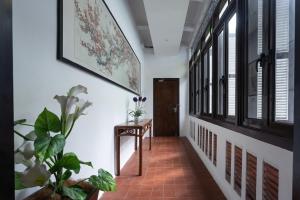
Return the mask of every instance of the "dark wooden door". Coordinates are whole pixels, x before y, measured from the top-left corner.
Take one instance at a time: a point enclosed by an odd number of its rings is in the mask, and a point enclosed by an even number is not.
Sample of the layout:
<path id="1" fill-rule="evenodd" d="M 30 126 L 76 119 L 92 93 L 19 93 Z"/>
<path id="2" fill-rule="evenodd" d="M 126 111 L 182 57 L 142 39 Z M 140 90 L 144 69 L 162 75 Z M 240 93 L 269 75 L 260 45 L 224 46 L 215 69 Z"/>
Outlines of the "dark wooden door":
<path id="1" fill-rule="evenodd" d="M 179 79 L 174 79 L 160 78 L 158 79 L 154 79 L 154 117 L 154 136 L 179 136 Z"/>
<path id="2" fill-rule="evenodd" d="M 3 1 L 0 1 L 0 112 L 1 110 L 0 119 L 0 151 L 1 157 L 0 164 L 1 168 L 0 173 L 0 199 L 15 199 L 14 188 L 14 147 L 13 118 L 13 66 L 12 43 L 12 0 L 7 0 Z"/>

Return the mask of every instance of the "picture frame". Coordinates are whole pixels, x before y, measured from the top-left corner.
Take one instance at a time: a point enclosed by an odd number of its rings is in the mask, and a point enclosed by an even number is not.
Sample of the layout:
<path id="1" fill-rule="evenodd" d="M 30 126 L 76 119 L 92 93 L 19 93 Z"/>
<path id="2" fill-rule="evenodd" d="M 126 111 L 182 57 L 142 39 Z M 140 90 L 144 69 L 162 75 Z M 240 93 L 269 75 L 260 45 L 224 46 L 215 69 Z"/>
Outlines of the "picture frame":
<path id="1" fill-rule="evenodd" d="M 104 0 L 58 0 L 58 49 L 57 53 L 58 59 L 87 72 L 103 79 L 137 95 L 141 94 L 141 64 L 131 45 L 111 12 L 108 6 Z"/>

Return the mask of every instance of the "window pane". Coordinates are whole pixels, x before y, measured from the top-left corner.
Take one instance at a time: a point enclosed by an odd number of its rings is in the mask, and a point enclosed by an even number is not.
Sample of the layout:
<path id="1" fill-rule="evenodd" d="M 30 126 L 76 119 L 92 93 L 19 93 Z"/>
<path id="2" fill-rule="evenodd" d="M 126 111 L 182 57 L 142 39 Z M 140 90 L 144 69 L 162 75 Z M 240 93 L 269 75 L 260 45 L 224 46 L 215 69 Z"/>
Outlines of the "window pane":
<path id="1" fill-rule="evenodd" d="M 224 31 L 223 31 L 219 34 L 218 39 L 218 82 L 217 86 L 218 90 L 218 100 L 217 104 L 218 108 L 218 113 L 219 115 L 223 115 L 223 107 L 224 89 L 224 73 L 225 75 L 224 68 Z"/>
<path id="2" fill-rule="evenodd" d="M 294 0 L 276 0 L 276 23 L 275 30 L 276 39 L 275 70 L 275 121 L 282 121 L 293 122 L 294 94 L 294 66 L 293 62 L 294 58 L 294 18 Z"/>
<path id="3" fill-rule="evenodd" d="M 263 0 L 248 0 L 248 100 L 248 118 L 252 118 L 261 119 L 262 117 L 262 69 L 260 65 L 256 69 L 256 61 L 262 52 L 262 44 L 263 40 L 262 36 L 263 12 L 262 14 L 263 8 Z"/>
<path id="4" fill-rule="evenodd" d="M 226 1 L 221 10 L 219 14 L 219 20 L 221 18 L 228 6 L 228 2 Z"/>
<path id="5" fill-rule="evenodd" d="M 200 97 L 199 93 L 199 89 L 200 83 L 199 85 L 200 81 L 199 71 L 200 67 L 199 69 L 199 65 L 200 64 L 196 63 L 196 84 L 195 82 L 196 86 L 196 92 L 195 90 L 196 98 L 196 114 L 199 114 L 200 109 L 199 98 Z"/>
<path id="6" fill-rule="evenodd" d="M 199 59 L 198 70 L 198 75 L 199 79 L 198 84 L 198 112 L 200 115 L 201 111 L 201 86 L 202 88 L 201 83 L 201 67 L 200 63 L 201 63 Z"/>
<path id="7" fill-rule="evenodd" d="M 232 18 L 230 20 L 228 24 L 228 78 L 227 76 L 228 82 L 228 100 L 227 111 L 229 116 L 235 116 L 235 112 L 236 90 L 236 14 L 234 14 Z"/>
<path id="8" fill-rule="evenodd" d="M 210 47 L 209 50 L 209 112 L 211 115 L 212 111 L 212 47 Z"/>
<path id="9" fill-rule="evenodd" d="M 208 92 L 208 67 L 207 63 L 208 64 L 207 60 L 208 56 L 208 54 L 207 52 L 204 56 L 203 63 L 204 70 L 204 74 L 203 79 L 204 83 L 203 88 L 204 86 L 204 95 L 203 99 L 204 103 L 204 108 L 203 108 L 205 113 L 207 113 L 208 103 L 207 104 Z"/>

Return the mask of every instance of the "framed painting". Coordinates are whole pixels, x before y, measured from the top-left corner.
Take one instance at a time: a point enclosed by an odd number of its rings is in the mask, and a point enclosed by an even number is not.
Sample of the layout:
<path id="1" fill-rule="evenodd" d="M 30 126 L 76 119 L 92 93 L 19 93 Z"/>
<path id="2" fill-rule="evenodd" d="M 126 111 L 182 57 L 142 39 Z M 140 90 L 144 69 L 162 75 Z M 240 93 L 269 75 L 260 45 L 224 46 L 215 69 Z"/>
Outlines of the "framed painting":
<path id="1" fill-rule="evenodd" d="M 63 61 L 78 67 L 105 79 L 136 94 L 140 94 L 141 88 L 141 66 L 139 60 L 122 31 L 109 9 L 104 0 L 58 0 L 59 9 L 58 16 L 59 27 L 58 46 L 58 58 Z"/>

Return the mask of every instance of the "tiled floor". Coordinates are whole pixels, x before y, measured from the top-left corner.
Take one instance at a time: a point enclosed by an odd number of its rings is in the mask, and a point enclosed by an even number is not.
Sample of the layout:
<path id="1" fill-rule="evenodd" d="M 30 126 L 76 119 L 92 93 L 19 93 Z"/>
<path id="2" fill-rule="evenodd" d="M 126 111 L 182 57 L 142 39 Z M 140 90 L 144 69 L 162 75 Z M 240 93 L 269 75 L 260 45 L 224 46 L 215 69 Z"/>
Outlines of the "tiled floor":
<path id="1" fill-rule="evenodd" d="M 148 149 L 148 139 L 145 139 L 143 143 L 143 176 L 137 176 L 138 170 L 138 151 L 134 154 L 121 171 L 121 176 L 116 178 L 117 184 L 117 191 L 105 193 L 101 199 L 106 200 L 177 200 L 220 200 L 225 198 L 220 190 L 190 145 L 186 139 L 174 137 L 162 137 L 153 139 L 153 144 L 151 152 Z"/>

